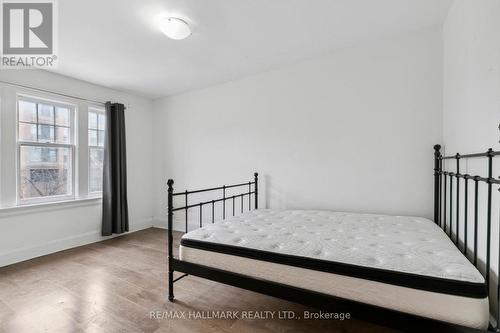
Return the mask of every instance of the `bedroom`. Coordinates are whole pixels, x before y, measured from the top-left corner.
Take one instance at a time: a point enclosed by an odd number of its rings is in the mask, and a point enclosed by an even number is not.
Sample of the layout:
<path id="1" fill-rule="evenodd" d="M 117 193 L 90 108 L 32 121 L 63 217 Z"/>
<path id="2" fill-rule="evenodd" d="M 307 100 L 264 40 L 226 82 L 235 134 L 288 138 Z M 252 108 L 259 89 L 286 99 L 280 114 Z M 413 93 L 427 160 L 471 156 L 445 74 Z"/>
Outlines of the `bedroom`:
<path id="1" fill-rule="evenodd" d="M 163 332 L 226 331 L 230 332 L 323 331 L 497 330 L 498 312 L 500 132 L 500 2 L 495 0 L 383 0 L 203 1 L 114 1 L 41 1 L 44 3 L 2 1 L 3 23 L 0 92 L 0 332 L 42 331 Z M 38 68 L 24 68 L 18 61 L 33 59 Z"/>

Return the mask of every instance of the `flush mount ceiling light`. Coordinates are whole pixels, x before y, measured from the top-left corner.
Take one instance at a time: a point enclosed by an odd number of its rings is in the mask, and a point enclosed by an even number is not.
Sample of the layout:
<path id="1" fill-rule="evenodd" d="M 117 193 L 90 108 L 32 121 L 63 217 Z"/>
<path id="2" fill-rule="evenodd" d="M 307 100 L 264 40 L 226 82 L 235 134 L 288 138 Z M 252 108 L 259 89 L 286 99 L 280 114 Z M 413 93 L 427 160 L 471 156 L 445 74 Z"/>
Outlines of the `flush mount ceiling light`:
<path id="1" fill-rule="evenodd" d="M 191 30 L 187 22 L 179 18 L 173 17 L 169 17 L 161 20 L 160 23 L 160 28 L 163 33 L 168 37 L 175 40 L 181 40 L 186 38 L 191 35 Z"/>

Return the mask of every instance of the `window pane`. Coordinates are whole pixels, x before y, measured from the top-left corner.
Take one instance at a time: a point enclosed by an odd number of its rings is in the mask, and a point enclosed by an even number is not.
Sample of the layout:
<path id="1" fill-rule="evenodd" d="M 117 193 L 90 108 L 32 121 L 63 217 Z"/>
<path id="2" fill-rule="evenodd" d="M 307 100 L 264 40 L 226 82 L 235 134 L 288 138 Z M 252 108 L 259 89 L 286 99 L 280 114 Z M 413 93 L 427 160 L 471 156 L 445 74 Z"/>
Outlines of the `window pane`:
<path id="1" fill-rule="evenodd" d="M 65 148 L 39 147 L 25 146 L 20 146 L 20 198 L 24 199 L 62 195 L 72 195 L 71 156 L 71 148 Z"/>
<path id="2" fill-rule="evenodd" d="M 104 134 L 105 132 L 100 130 L 99 132 L 98 130 L 98 146 L 103 147 L 104 147 Z"/>
<path id="3" fill-rule="evenodd" d="M 44 125 L 38 125 L 38 141 L 41 142 L 54 142 L 54 126 Z"/>
<path id="4" fill-rule="evenodd" d="M 31 151 L 28 157 L 28 161 L 31 163 L 40 162 L 57 162 L 57 148 L 45 147 L 31 147 Z"/>
<path id="5" fill-rule="evenodd" d="M 41 147 L 38 148 L 41 150 L 41 161 L 44 162 L 53 162 L 51 163 L 57 162 L 57 148 Z"/>
<path id="6" fill-rule="evenodd" d="M 93 112 L 89 112 L 89 117 L 88 121 L 89 129 L 97 129 L 97 125 L 98 119 L 97 114 Z"/>
<path id="7" fill-rule="evenodd" d="M 101 130 L 105 130 L 105 126 L 106 122 L 105 123 L 106 118 L 104 114 L 99 114 L 98 117 L 98 129 Z"/>
<path id="8" fill-rule="evenodd" d="M 56 107 L 55 112 L 56 121 L 56 125 L 67 126 L 69 127 L 70 125 L 70 110 L 67 108 Z"/>
<path id="9" fill-rule="evenodd" d="M 70 136 L 70 128 L 66 127 L 62 127 L 56 126 L 56 142 L 59 143 L 67 144 L 71 143 Z"/>
<path id="10" fill-rule="evenodd" d="M 18 105 L 19 109 L 19 121 L 28 122 L 36 122 L 37 118 L 36 111 L 36 104 L 34 103 L 23 101 L 19 101 Z"/>
<path id="11" fill-rule="evenodd" d="M 89 166 L 89 192 L 102 192 L 103 174 L 103 168 L 104 150 L 101 148 L 90 148 L 89 153 L 89 157 L 90 161 Z"/>
<path id="12" fill-rule="evenodd" d="M 54 107 L 49 105 L 39 104 L 38 105 L 38 121 L 39 123 L 48 124 L 54 124 Z"/>
<path id="13" fill-rule="evenodd" d="M 98 139 L 97 130 L 89 130 L 89 145 L 92 146 L 97 146 L 98 142 Z"/>
<path id="14" fill-rule="evenodd" d="M 37 140 L 37 126 L 34 124 L 23 123 L 19 123 L 19 139 L 23 141 L 29 141 L 36 142 Z"/>

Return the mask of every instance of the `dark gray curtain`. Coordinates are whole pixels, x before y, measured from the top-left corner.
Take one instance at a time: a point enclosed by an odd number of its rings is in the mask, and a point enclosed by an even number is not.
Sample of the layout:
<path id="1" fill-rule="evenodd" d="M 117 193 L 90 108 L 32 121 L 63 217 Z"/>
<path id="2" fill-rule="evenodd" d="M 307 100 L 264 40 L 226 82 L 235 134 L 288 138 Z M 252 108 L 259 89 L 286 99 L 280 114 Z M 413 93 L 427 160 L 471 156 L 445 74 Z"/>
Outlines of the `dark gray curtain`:
<path id="1" fill-rule="evenodd" d="M 123 104 L 106 102 L 105 106 L 106 112 L 106 128 L 105 141 L 103 171 L 103 205 L 102 236 L 108 236 L 115 232 L 117 234 L 129 231 L 127 192 L 126 149 L 125 126 L 125 108 Z"/>

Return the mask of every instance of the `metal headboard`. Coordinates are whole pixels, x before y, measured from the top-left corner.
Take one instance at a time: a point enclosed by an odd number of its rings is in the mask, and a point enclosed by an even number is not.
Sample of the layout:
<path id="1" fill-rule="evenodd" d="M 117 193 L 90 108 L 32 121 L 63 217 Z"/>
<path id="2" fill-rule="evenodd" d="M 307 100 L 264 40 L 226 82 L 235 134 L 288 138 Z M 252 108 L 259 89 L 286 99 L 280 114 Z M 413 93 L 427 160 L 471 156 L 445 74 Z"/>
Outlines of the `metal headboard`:
<path id="1" fill-rule="evenodd" d="M 457 154 L 449 156 L 441 156 L 441 145 L 434 145 L 434 152 L 435 162 L 434 169 L 434 222 L 439 225 L 466 257 L 468 253 L 468 225 L 469 209 L 473 209 L 474 242 L 472 247 L 473 253 L 473 264 L 481 271 L 478 262 L 478 213 L 480 209 L 479 200 L 479 183 L 486 183 L 487 187 L 486 224 L 486 254 L 485 271 L 482 273 L 488 286 L 488 290 L 491 290 L 490 279 L 491 261 L 490 263 L 491 249 L 492 209 L 493 185 L 500 185 L 500 180 L 495 178 L 493 174 L 493 158 L 500 155 L 500 151 L 494 151 L 490 148 L 485 152 L 461 155 Z M 476 175 L 463 174 L 460 170 L 460 161 L 463 159 L 474 159 L 477 158 L 487 158 L 487 177 Z M 455 171 L 447 171 L 443 168 L 445 160 L 455 161 Z M 473 207 L 469 207 L 469 183 L 472 182 L 474 194 L 474 202 Z M 463 212 L 463 247 L 464 248 L 460 248 L 460 217 Z M 500 288 L 498 282 L 496 285 L 496 301 L 500 304 Z M 463 210 L 461 206 L 461 183 L 463 183 L 464 198 L 463 203 Z M 497 329 L 499 325 L 500 312 L 495 317 Z M 500 268 L 500 255 L 499 257 L 498 267 Z M 500 251 L 497 247 L 496 252 Z"/>
<path id="2" fill-rule="evenodd" d="M 251 210 L 251 197 L 254 193 L 254 209 L 258 209 L 258 173 L 254 172 L 254 182 L 249 182 L 210 188 L 173 193 L 173 187 L 174 181 L 170 178 L 167 183 L 168 187 L 168 217 L 169 229 L 170 231 L 173 223 L 172 216 L 174 212 L 184 210 L 185 212 L 185 232 L 188 233 L 188 210 L 192 208 L 199 208 L 199 219 L 200 229 L 203 225 L 203 206 L 207 205 L 211 205 L 212 216 L 211 217 L 211 222 L 215 223 L 215 204 L 222 201 L 222 219 L 226 219 L 226 201 L 232 200 L 232 215 L 235 216 L 235 201 L 238 197 L 241 201 L 240 207 L 242 214 L 244 207 L 243 202 L 245 196 L 248 196 L 248 210 Z M 211 192 L 213 191 L 222 191 L 222 197 L 217 199 L 197 203 L 189 205 L 188 196 L 192 194 L 207 192 Z M 173 198 L 177 196 L 183 196 L 185 200 L 185 205 L 181 207 L 173 208 Z M 243 187 L 248 187 L 248 191 L 228 196 L 226 190 L 234 188 L 240 188 Z"/>

